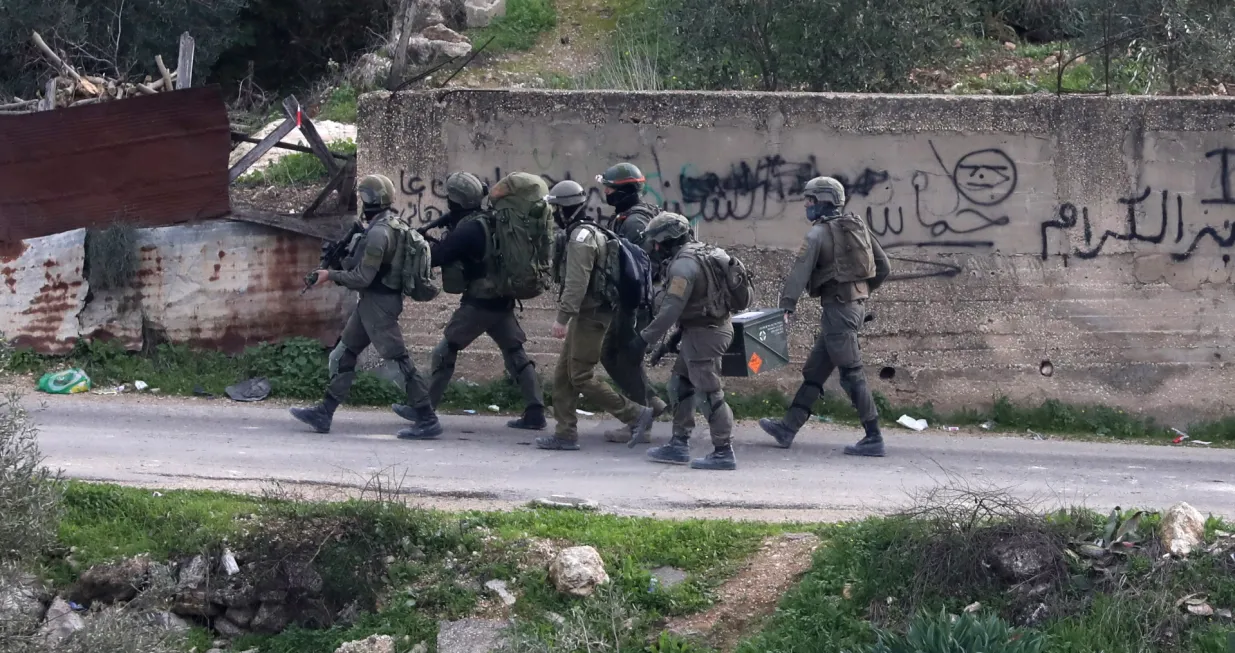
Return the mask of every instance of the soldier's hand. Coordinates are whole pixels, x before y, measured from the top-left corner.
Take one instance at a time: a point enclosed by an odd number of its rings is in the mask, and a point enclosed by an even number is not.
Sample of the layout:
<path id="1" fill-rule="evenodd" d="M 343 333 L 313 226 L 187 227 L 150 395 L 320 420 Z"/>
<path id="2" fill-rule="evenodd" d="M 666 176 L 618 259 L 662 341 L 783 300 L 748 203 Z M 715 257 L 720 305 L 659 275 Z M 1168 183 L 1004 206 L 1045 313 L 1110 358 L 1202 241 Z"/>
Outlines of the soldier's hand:
<path id="1" fill-rule="evenodd" d="M 552 328 L 552 336 L 557 339 L 564 339 L 567 334 L 567 325 L 565 325 L 555 322 Z"/>
<path id="2" fill-rule="evenodd" d="M 314 285 L 320 285 L 327 281 L 329 276 L 329 271 L 322 269 L 320 269 L 315 272 L 316 276 L 316 281 Z"/>
<path id="3" fill-rule="evenodd" d="M 794 312 L 786 310 L 783 315 L 786 328 L 790 327 L 791 317 Z"/>

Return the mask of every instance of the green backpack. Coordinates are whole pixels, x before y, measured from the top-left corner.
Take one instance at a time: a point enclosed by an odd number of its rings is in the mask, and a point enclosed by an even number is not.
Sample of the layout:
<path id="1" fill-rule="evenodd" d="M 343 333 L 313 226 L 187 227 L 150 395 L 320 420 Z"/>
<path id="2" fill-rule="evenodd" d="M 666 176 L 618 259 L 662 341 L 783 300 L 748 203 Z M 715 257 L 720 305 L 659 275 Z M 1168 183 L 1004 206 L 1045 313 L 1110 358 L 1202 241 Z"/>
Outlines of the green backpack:
<path id="1" fill-rule="evenodd" d="M 699 264 L 707 280 L 709 293 L 704 309 L 708 317 L 723 318 L 749 309 L 754 302 L 753 278 L 748 269 L 741 260 L 721 248 L 701 243 L 691 243 L 685 248 L 685 253 L 693 257 Z"/>
<path id="2" fill-rule="evenodd" d="M 434 276 L 431 265 L 431 253 L 428 241 L 416 230 L 407 225 L 401 218 L 391 217 L 389 224 L 398 236 L 399 240 L 398 250 L 392 262 L 390 274 L 391 286 L 397 284 L 403 294 L 418 302 L 427 302 L 433 300 L 441 291 L 434 282 Z"/>
<path id="3" fill-rule="evenodd" d="M 830 230 L 833 248 L 832 255 L 832 268 L 826 276 L 839 283 L 863 281 L 875 277 L 875 267 L 871 235 L 864 219 L 852 212 L 824 222 Z"/>
<path id="4" fill-rule="evenodd" d="M 532 299 L 549 290 L 552 284 L 553 228 L 552 210 L 544 200 L 549 190 L 545 181 L 539 176 L 522 172 L 515 172 L 506 176 L 494 186 L 490 193 L 490 209 L 488 216 L 492 242 L 486 252 L 486 267 L 495 283 L 498 295 L 519 300 Z"/>

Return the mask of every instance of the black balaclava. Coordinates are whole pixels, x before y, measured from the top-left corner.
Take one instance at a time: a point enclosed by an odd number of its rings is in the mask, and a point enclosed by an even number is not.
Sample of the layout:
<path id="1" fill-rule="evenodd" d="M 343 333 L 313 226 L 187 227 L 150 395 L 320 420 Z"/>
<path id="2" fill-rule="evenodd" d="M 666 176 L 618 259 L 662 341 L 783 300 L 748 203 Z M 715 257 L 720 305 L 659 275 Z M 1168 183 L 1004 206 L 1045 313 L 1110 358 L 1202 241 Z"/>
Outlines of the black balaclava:
<path id="1" fill-rule="evenodd" d="M 586 203 L 573 206 L 555 206 L 554 215 L 555 222 L 559 228 L 565 229 L 570 223 L 583 217 L 582 210 L 586 208 Z"/>
<path id="2" fill-rule="evenodd" d="M 640 193 L 635 184 L 624 184 L 613 187 L 613 191 L 605 196 L 605 200 L 607 204 L 614 207 L 618 213 L 624 213 L 636 205 L 640 199 Z"/>
<path id="3" fill-rule="evenodd" d="M 841 215 L 840 208 L 830 202 L 817 202 L 806 207 L 806 211 L 807 219 L 812 223 L 837 217 Z"/>

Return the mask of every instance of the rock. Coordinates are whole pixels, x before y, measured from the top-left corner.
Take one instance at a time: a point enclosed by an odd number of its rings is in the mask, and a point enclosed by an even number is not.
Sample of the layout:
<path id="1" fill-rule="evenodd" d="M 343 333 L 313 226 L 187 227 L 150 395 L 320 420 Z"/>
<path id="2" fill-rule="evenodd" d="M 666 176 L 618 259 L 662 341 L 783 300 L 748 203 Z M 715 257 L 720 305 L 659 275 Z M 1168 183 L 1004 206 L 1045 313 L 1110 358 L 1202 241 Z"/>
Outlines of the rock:
<path id="1" fill-rule="evenodd" d="M 494 579 L 486 582 L 483 586 L 498 595 L 505 605 L 510 606 L 514 605 L 517 600 L 516 596 L 509 591 L 505 582 L 501 580 Z"/>
<path id="2" fill-rule="evenodd" d="M 210 589 L 209 596 L 210 601 L 229 607 L 247 608 L 256 605 L 259 601 L 254 587 L 245 581 L 232 586 Z"/>
<path id="3" fill-rule="evenodd" d="M 458 621 L 440 621 L 437 643 L 437 653 L 491 653 L 503 645 L 504 631 L 509 623 L 503 620 L 463 619 Z"/>
<path id="4" fill-rule="evenodd" d="M 412 648 L 410 653 L 428 653 L 428 644 L 424 641 L 419 642 Z"/>
<path id="5" fill-rule="evenodd" d="M 467 38 L 442 24 L 438 23 L 427 27 L 420 33 L 423 37 L 431 41 L 440 41 L 454 43 L 464 43 L 469 42 Z"/>
<path id="6" fill-rule="evenodd" d="M 662 588 L 669 589 L 680 584 L 686 580 L 688 576 L 686 572 L 666 566 L 651 570 L 651 574 Z"/>
<path id="7" fill-rule="evenodd" d="M 354 641 L 345 643 L 336 649 L 335 653 L 395 653 L 395 643 L 393 638 L 387 635 L 373 635 L 364 640 Z"/>
<path id="8" fill-rule="evenodd" d="M 268 634 L 277 634 L 286 628 L 290 620 L 284 605 L 280 603 L 273 603 L 263 602 L 258 610 L 251 623 L 251 629 L 256 632 Z"/>
<path id="9" fill-rule="evenodd" d="M 1164 547 L 1171 555 L 1184 557 L 1190 554 L 1192 550 L 1204 541 L 1205 525 L 1205 519 L 1196 509 L 1184 502 L 1180 502 L 1171 507 L 1162 518 L 1160 525 L 1160 536 Z"/>
<path id="10" fill-rule="evenodd" d="M 475 28 L 488 26 L 493 19 L 505 15 L 506 7 L 506 0 L 464 0 L 465 19 L 467 28 Z"/>
<path id="11" fill-rule="evenodd" d="M 191 627 L 187 621 L 169 611 L 148 613 L 147 619 L 153 624 L 167 631 L 181 633 L 189 631 Z"/>
<path id="12" fill-rule="evenodd" d="M 533 500 L 532 505 L 555 508 L 570 508 L 584 510 L 596 510 L 600 505 L 594 500 L 578 497 L 574 497 L 563 495 L 551 495 L 548 497 L 544 497 Z"/>
<path id="13" fill-rule="evenodd" d="M 112 603 L 131 600 L 146 585 L 150 564 L 149 558 L 145 555 L 114 563 L 97 565 L 85 571 L 69 594 L 69 598 L 75 602 L 85 605 L 89 605 L 95 602 Z"/>
<path id="14" fill-rule="evenodd" d="M 214 630 L 225 637 L 233 639 L 243 636 L 246 632 L 244 628 L 232 622 L 225 617 L 221 617 L 215 619 L 212 623 Z"/>
<path id="15" fill-rule="evenodd" d="M 287 562 L 283 568 L 286 575 L 288 590 L 299 591 L 311 594 L 320 593 L 323 587 L 323 580 L 319 573 L 308 563 L 300 562 Z"/>
<path id="16" fill-rule="evenodd" d="M 430 41 L 431 44 L 437 53 L 444 57 L 450 58 L 467 56 L 472 50 L 471 44 L 466 42 L 455 43 L 442 41 Z"/>
<path id="17" fill-rule="evenodd" d="M 579 546 L 565 549 L 556 555 L 549 568 L 549 576 L 558 591 L 576 596 L 589 596 L 597 586 L 608 583 L 609 578 L 605 570 L 603 561 L 596 549 L 590 546 Z"/>
<path id="18" fill-rule="evenodd" d="M 16 632 L 23 632 L 31 630 L 38 626 L 44 615 L 44 606 L 40 597 L 40 591 L 37 579 L 32 576 L 21 574 L 14 578 L 0 577 L 0 624 Z"/>
<path id="19" fill-rule="evenodd" d="M 348 78 L 353 87 L 359 89 L 367 89 L 376 88 L 384 84 L 392 67 L 392 60 L 374 53 L 367 53 L 360 58 L 349 74 Z"/>
<path id="20" fill-rule="evenodd" d="M 286 601 L 288 597 L 288 593 L 286 590 L 278 589 L 270 589 L 261 591 L 256 594 L 257 601 L 263 603 L 282 603 Z"/>
<path id="21" fill-rule="evenodd" d="M 39 635 L 44 638 L 50 650 L 56 650 L 60 642 L 72 635 L 72 634 L 85 628 L 85 623 L 62 598 L 57 597 L 52 603 L 47 612 L 45 621 L 39 631 Z"/>
<path id="22" fill-rule="evenodd" d="M 210 618 L 218 615 L 221 611 L 219 607 L 208 599 L 206 590 L 197 589 L 186 592 L 177 595 L 173 601 L 172 610 L 175 614 Z"/>
<path id="23" fill-rule="evenodd" d="M 255 614 L 254 610 L 248 607 L 229 607 L 226 611 L 224 615 L 226 619 L 234 624 L 243 628 L 248 627 L 251 623 Z"/>
<path id="24" fill-rule="evenodd" d="M 207 579 L 209 568 L 208 562 L 204 556 L 198 555 L 190 560 L 187 564 L 183 565 L 179 574 L 177 586 L 178 590 L 194 589 L 199 587 L 205 583 Z"/>
<path id="25" fill-rule="evenodd" d="M 422 64 L 428 63 L 434 57 L 434 50 L 429 40 L 421 36 L 414 36 L 409 39 L 407 53 L 408 59 L 415 63 Z"/>
<path id="26" fill-rule="evenodd" d="M 351 626 L 360 618 L 360 607 L 358 601 L 353 601 L 341 610 L 335 619 L 336 625 Z"/>
<path id="27" fill-rule="evenodd" d="M 1050 549 L 1045 542 L 1038 542 L 1031 538 L 1017 538 L 997 543 L 990 551 L 987 557 L 987 562 L 996 573 L 1008 583 L 1021 583 L 1032 579 L 1049 570 L 1055 562 L 1052 558 Z"/>

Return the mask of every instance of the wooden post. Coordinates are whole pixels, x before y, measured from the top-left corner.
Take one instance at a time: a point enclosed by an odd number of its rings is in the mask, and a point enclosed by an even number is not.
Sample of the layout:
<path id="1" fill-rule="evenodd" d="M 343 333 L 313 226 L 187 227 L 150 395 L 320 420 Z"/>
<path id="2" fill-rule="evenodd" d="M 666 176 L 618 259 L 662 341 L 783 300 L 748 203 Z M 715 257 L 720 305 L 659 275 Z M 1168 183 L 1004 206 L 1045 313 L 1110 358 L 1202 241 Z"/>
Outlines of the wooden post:
<path id="1" fill-rule="evenodd" d="M 284 114 L 290 120 L 297 122 L 299 127 L 310 147 L 322 162 L 331 178 L 339 171 L 339 167 L 330 151 L 316 130 L 311 120 L 303 111 L 295 97 L 290 95 L 283 103 Z"/>
<path id="2" fill-rule="evenodd" d="M 233 182 L 284 137 L 296 128 L 295 117 L 286 120 L 242 157 L 229 171 L 229 183 Z"/>
<path id="3" fill-rule="evenodd" d="M 195 48 L 195 41 L 187 31 L 180 36 L 176 86 L 177 90 L 190 88 L 192 84 L 193 71 Z"/>
<path id="4" fill-rule="evenodd" d="M 399 85 L 405 73 L 407 62 L 407 51 L 410 43 L 411 31 L 415 23 L 415 13 L 418 7 L 417 0 L 401 0 L 396 20 L 400 26 L 399 33 L 399 39 L 395 49 L 392 65 L 386 84 L 386 89 L 393 92 Z"/>

